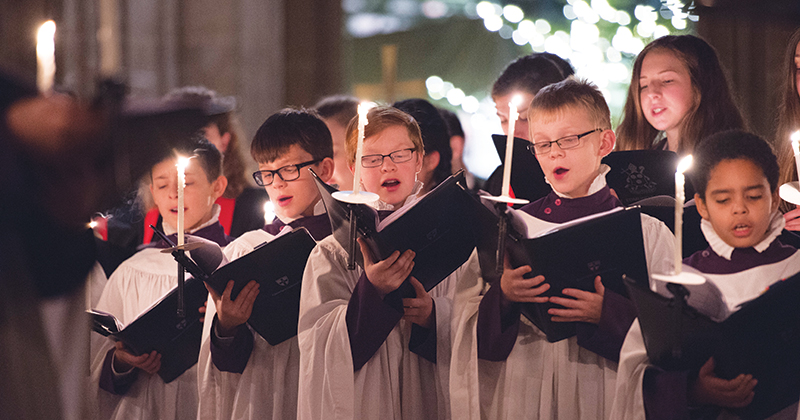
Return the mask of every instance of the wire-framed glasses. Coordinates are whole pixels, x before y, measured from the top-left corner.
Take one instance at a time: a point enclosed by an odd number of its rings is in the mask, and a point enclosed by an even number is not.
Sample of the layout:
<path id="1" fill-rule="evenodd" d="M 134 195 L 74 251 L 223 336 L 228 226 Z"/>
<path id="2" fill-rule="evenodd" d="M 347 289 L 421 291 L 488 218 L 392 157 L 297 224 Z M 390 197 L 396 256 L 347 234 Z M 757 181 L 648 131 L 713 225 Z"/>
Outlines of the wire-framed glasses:
<path id="1" fill-rule="evenodd" d="M 274 177 L 276 174 L 285 182 L 296 180 L 300 177 L 300 169 L 302 168 L 319 162 L 319 160 L 313 160 L 297 164 L 284 166 L 276 170 L 261 170 L 253 173 L 253 177 L 257 185 L 262 186 L 270 186 L 274 181 Z"/>
<path id="2" fill-rule="evenodd" d="M 361 161 L 362 168 L 373 168 L 381 166 L 385 158 L 388 157 L 395 163 L 401 163 L 406 162 L 412 159 L 414 148 L 408 148 L 394 151 L 387 155 L 377 154 L 362 156 Z"/>
<path id="3" fill-rule="evenodd" d="M 598 131 L 602 131 L 605 129 L 597 128 L 581 134 L 564 137 L 556 140 L 537 142 L 527 145 L 528 150 L 535 155 L 550 153 L 553 143 L 556 143 L 562 150 L 566 150 L 579 147 L 581 138 Z"/>

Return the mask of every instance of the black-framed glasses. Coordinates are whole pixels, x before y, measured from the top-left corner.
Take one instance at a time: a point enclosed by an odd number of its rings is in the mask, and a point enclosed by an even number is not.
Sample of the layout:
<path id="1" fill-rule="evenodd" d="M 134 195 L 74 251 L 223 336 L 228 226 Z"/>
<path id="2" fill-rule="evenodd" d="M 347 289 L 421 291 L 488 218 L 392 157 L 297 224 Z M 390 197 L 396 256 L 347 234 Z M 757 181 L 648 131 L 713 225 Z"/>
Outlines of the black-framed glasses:
<path id="1" fill-rule="evenodd" d="M 408 148 L 394 151 L 387 155 L 377 154 L 362 156 L 361 161 L 362 168 L 373 168 L 381 166 L 385 158 L 388 157 L 395 163 L 401 163 L 406 162 L 412 159 L 415 148 Z"/>
<path id="2" fill-rule="evenodd" d="M 553 143 L 556 143 L 562 150 L 566 150 L 578 147 L 582 138 L 592 133 L 605 130 L 602 128 L 597 128 L 581 134 L 564 137 L 556 140 L 550 141 L 537 142 L 527 145 L 528 150 L 535 155 L 550 153 Z"/>
<path id="3" fill-rule="evenodd" d="M 261 170 L 253 173 L 253 177 L 257 185 L 262 186 L 270 186 L 274 181 L 274 177 L 276 174 L 285 182 L 296 180 L 300 177 L 300 169 L 307 166 L 320 162 L 320 160 L 313 160 L 297 164 L 284 166 L 276 170 Z"/>

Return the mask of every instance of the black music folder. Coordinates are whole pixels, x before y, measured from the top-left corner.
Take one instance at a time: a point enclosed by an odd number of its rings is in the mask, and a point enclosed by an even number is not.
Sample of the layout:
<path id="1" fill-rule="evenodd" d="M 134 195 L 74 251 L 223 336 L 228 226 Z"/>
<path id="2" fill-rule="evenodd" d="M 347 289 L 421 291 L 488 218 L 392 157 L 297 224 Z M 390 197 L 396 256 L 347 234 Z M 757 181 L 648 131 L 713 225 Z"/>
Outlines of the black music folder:
<path id="1" fill-rule="evenodd" d="M 722 379 L 732 379 L 740 374 L 751 374 L 758 382 L 754 390 L 754 398 L 749 406 L 731 411 L 744 419 L 764 419 L 797 402 L 800 395 L 800 312 L 796 303 L 800 301 L 800 273 L 776 283 L 760 296 L 742 305 L 740 309 L 721 321 L 712 320 L 729 314 L 708 313 L 707 307 L 714 307 L 714 286 L 709 282 L 699 286 L 684 286 L 684 292 L 688 292 L 688 299 L 663 296 L 652 291 L 648 287 L 630 279 L 624 280 L 639 313 L 639 320 L 650 363 L 667 370 L 688 370 L 695 376 L 703 364 L 713 355 L 715 362 L 715 374 Z M 691 306 L 695 301 L 702 302 L 703 309 Z M 723 300 L 718 306 L 728 308 Z"/>
<path id="2" fill-rule="evenodd" d="M 510 185 L 514 193 L 515 197 L 526 199 L 532 202 L 537 200 L 549 194 L 553 190 L 545 180 L 545 176 L 536 157 L 526 148 L 531 143 L 530 141 L 515 137 L 513 142 L 512 169 L 510 181 Z M 506 135 L 496 134 L 492 136 L 493 143 L 503 166 L 505 163 L 505 158 L 507 139 Z M 494 194 L 501 194 L 501 191 L 490 191 Z"/>
<path id="3" fill-rule="evenodd" d="M 675 174 L 679 158 L 676 153 L 664 150 L 633 150 L 631 151 L 615 151 L 603 158 L 602 162 L 610 167 L 610 171 L 606 176 L 607 183 L 616 193 L 623 205 L 630 206 L 641 200 L 657 196 L 664 196 L 675 197 Z M 692 199 L 694 192 L 687 181 L 686 200 Z"/>
<path id="4" fill-rule="evenodd" d="M 619 207 L 610 211 L 596 214 L 560 225 L 553 229 L 547 229 L 529 239 L 520 224 L 522 219 L 539 220 L 520 211 L 511 210 L 509 233 L 506 239 L 506 253 L 513 267 L 528 265 L 533 269 L 526 278 L 543 275 L 550 288 L 542 296 L 560 296 L 564 288 L 575 288 L 594 292 L 594 278 L 599 275 L 605 287 L 624 296 L 628 295 L 622 282 L 623 275 L 646 279 L 648 275 L 641 226 L 640 209 Z M 548 342 L 556 342 L 573 336 L 577 333 L 575 323 L 553 322 L 547 311 L 551 308 L 560 306 L 549 303 L 520 303 L 521 313 L 546 334 Z M 484 211 L 481 232 L 489 232 L 488 238 L 480 240 L 482 244 L 496 244 L 497 228 L 486 222 L 490 219 Z M 479 254 L 483 254 L 480 262 L 493 261 L 496 250 L 489 246 L 479 246 Z M 491 270 L 481 268 L 485 275 Z M 494 236 L 490 233 L 494 227 Z"/>
<path id="5" fill-rule="evenodd" d="M 157 374 L 167 383 L 171 382 L 197 363 L 201 343 L 202 329 L 201 314 L 197 311 L 205 303 L 208 293 L 202 281 L 191 277 L 185 283 L 186 318 L 180 318 L 177 314 L 177 295 L 175 287 L 160 300 L 155 303 L 132 322 L 123 328 L 114 315 L 96 310 L 87 310 L 93 321 L 93 330 L 98 333 L 124 343 L 126 348 L 136 355 L 148 353 L 154 350 L 161 354 L 161 368 Z"/>
<path id="6" fill-rule="evenodd" d="M 230 280 L 235 281 L 231 296 L 234 300 L 247 283 L 254 279 L 259 283 L 260 291 L 256 298 L 248 324 L 270 344 L 274 346 L 297 335 L 297 330 L 302 279 L 307 259 L 316 243 L 304 227 L 293 230 L 257 247 L 251 252 L 221 267 L 208 277 L 207 284 L 221 295 Z"/>
<path id="7" fill-rule="evenodd" d="M 358 236 L 366 240 L 374 257 L 383 260 L 396 250 L 402 252 L 411 248 L 415 253 L 415 265 L 411 274 L 429 291 L 467 261 L 476 244 L 473 232 L 472 213 L 467 210 L 474 200 L 465 189 L 462 170 L 443 181 L 427 194 L 395 211 L 381 221 L 376 209 L 365 204 L 349 204 L 338 201 L 330 195 L 337 190 L 314 176 L 331 223 L 333 235 L 345 250 L 349 250 L 350 234 L 350 210 L 356 211 Z M 356 250 L 356 260 L 363 268 L 363 257 L 357 245 Z"/>

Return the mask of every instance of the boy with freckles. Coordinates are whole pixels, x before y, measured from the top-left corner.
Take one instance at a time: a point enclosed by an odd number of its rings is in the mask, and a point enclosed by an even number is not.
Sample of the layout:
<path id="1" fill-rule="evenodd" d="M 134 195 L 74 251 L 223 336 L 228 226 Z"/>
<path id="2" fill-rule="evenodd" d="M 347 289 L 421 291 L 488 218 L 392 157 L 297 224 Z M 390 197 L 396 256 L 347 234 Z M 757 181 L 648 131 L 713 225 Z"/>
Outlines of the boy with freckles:
<path id="1" fill-rule="evenodd" d="M 347 270 L 347 251 L 331 236 L 319 242 L 310 255 L 303 278 L 298 331 L 300 353 L 298 419 L 450 419 L 447 382 L 450 356 L 450 326 L 452 298 L 456 282 L 479 276 L 476 253 L 461 267 L 428 292 L 411 274 L 415 255 L 412 250 L 396 251 L 382 261 L 370 254 L 368 247 L 360 243 L 365 267 Z M 419 127 L 411 116 L 395 108 L 377 107 L 368 111 L 362 160 L 355 162 L 358 132 L 356 118 L 348 125 L 346 148 L 349 166 L 362 165 L 361 182 L 363 190 L 378 194 L 379 200 L 375 205 L 383 216 L 400 208 L 415 197 L 421 186 L 416 177 L 422 168 L 424 148 Z M 417 293 L 410 298 L 401 295 L 398 289 L 407 280 Z"/>
<path id="2" fill-rule="evenodd" d="M 595 278 L 595 291 L 565 289 L 562 296 L 550 297 L 549 301 L 564 308 L 549 310 L 554 322 L 577 322 L 577 336 L 553 343 L 547 341 L 545 335 L 520 313 L 519 302 L 547 302 L 549 298 L 540 295 L 550 288 L 544 276 L 523 277 L 531 271 L 530 266 L 512 267 L 507 265 L 500 281 L 493 284 L 462 282 L 458 284 L 454 313 L 454 337 L 450 384 L 453 417 L 463 419 L 609 419 L 620 347 L 636 314 L 632 301 L 604 288 L 601 277 Z M 536 155 L 547 181 L 554 189 L 549 195 L 520 209 L 553 227 L 578 218 L 613 209 L 621 204 L 606 185 L 605 175 L 610 169 L 600 161 L 614 148 L 615 137 L 610 124 L 610 112 L 602 95 L 593 84 L 573 79 L 567 79 L 541 89 L 530 105 L 528 115 L 531 143 L 528 149 Z M 643 215 L 641 223 L 649 272 L 668 272 L 671 268 L 671 250 L 674 239 L 667 227 L 656 219 Z"/>

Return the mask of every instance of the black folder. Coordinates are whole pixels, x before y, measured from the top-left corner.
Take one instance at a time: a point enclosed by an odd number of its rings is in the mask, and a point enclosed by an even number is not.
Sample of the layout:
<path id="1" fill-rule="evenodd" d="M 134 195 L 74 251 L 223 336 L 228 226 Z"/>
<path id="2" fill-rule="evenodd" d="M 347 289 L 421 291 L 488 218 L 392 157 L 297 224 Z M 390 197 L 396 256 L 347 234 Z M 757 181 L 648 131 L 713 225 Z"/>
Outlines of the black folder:
<path id="1" fill-rule="evenodd" d="M 553 190 L 545 180 L 545 176 L 536 157 L 526 148 L 532 142 L 515 137 L 513 143 L 512 170 L 510 180 L 510 184 L 516 198 L 526 199 L 532 202 L 537 200 L 549 194 Z M 505 157 L 507 140 L 507 136 L 496 134 L 492 136 L 493 143 L 503 165 L 505 164 Z M 499 195 L 502 191 L 491 191 L 491 193 Z"/>
<path id="2" fill-rule="evenodd" d="M 471 214 L 467 210 L 474 200 L 465 189 L 463 171 L 446 179 L 430 192 L 411 205 L 402 215 L 379 231 L 378 226 L 380 222 L 378 212 L 366 204 L 351 204 L 340 202 L 330 195 L 337 190 L 314 176 L 331 223 L 333 236 L 345 250 L 349 250 L 350 236 L 350 209 L 354 210 L 357 217 L 358 236 L 366 240 L 373 255 L 383 261 L 396 250 L 401 252 L 410 249 L 416 253 L 415 264 L 411 274 L 429 291 L 467 261 L 475 245 Z M 356 260 L 363 268 L 363 257 L 356 245 Z"/>
<path id="3" fill-rule="evenodd" d="M 612 168 L 606 176 L 606 180 L 610 188 L 614 190 L 622 203 L 627 206 L 631 205 L 641 200 L 656 196 L 666 196 L 675 197 L 675 173 L 679 159 L 676 153 L 664 150 L 634 150 L 630 151 L 615 151 L 603 158 L 602 162 Z M 694 193 L 690 186 L 686 196 L 690 200 Z"/>
<path id="4" fill-rule="evenodd" d="M 715 357 L 715 374 L 724 379 L 732 379 L 740 374 L 752 374 L 758 382 L 754 390 L 754 399 L 746 408 L 731 410 L 744 419 L 764 419 L 798 401 L 800 394 L 800 314 L 797 304 L 800 300 L 800 273 L 776 283 L 761 296 L 749 302 L 722 322 L 716 322 L 689 306 L 680 304 L 676 298 L 668 298 L 652 291 L 647 286 L 627 278 L 625 283 L 637 308 L 644 341 L 650 362 L 666 370 L 689 370 L 695 377 L 700 367 L 711 357 Z"/>
<path id="5" fill-rule="evenodd" d="M 206 301 L 208 293 L 202 281 L 191 277 L 185 283 L 186 318 L 180 318 L 177 314 L 177 295 L 175 287 L 156 304 L 120 331 L 118 328 L 118 323 L 113 315 L 99 311 L 87 311 L 93 319 L 93 330 L 116 341 L 124 342 L 126 348 L 136 355 L 148 353 L 154 350 L 161 355 L 161 368 L 158 373 L 165 383 L 171 382 L 197 363 L 199 354 L 202 332 L 201 314 L 197 311 Z"/>
<path id="6" fill-rule="evenodd" d="M 251 252 L 219 268 L 207 280 L 208 285 L 221 295 L 230 279 L 235 281 L 231 296 L 234 300 L 247 283 L 256 279 L 260 287 L 248 324 L 270 344 L 274 346 L 297 335 L 301 286 L 303 274 L 308 257 L 316 243 L 305 228 L 298 228 L 271 241 L 258 246 Z"/>
<path id="7" fill-rule="evenodd" d="M 628 297 L 622 281 L 623 274 L 647 280 L 648 276 L 641 226 L 641 216 L 638 208 L 621 208 L 616 209 L 550 232 L 538 237 L 527 239 L 513 230 L 506 241 L 508 256 L 513 267 L 528 265 L 533 269 L 526 277 L 543 276 L 550 287 L 542 296 L 561 296 L 563 288 L 574 288 L 594 292 L 594 278 L 599 275 L 606 289 Z M 519 303 L 523 315 L 546 334 L 548 342 L 556 342 L 576 335 L 576 323 L 552 322 L 548 309 L 561 306 L 549 303 Z"/>

